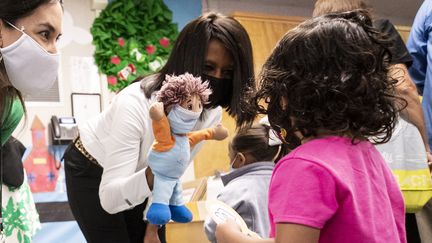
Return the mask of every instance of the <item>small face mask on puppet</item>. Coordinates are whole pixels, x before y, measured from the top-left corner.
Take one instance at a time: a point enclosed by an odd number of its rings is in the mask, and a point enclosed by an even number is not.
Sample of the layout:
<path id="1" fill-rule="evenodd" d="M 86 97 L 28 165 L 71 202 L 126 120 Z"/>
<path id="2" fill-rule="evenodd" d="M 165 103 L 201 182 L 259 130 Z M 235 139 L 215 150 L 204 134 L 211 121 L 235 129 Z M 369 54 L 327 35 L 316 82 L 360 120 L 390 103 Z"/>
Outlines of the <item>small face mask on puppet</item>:
<path id="1" fill-rule="evenodd" d="M 201 110 L 200 112 L 196 112 L 186 109 L 179 105 L 175 105 L 171 110 L 168 115 L 167 117 L 169 121 L 171 129 L 174 134 L 182 134 L 189 133 L 193 129 L 201 114 Z"/>
<path id="2" fill-rule="evenodd" d="M 207 80 L 212 91 L 212 93 L 209 98 L 209 103 L 205 105 L 208 108 L 214 108 L 218 106 L 222 106 L 222 107 L 226 108 L 230 105 L 232 96 L 233 83 L 232 79 L 226 78 L 218 78 L 204 74 L 203 73 L 202 78 L 203 81 Z"/>

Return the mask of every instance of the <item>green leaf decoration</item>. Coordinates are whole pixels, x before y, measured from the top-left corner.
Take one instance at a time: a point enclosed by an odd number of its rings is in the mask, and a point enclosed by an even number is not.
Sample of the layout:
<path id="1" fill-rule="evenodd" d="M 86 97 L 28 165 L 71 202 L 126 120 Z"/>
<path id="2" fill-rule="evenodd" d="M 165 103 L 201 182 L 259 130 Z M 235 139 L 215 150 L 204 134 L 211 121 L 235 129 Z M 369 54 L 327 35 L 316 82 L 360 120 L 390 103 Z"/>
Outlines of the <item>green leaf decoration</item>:
<path id="1" fill-rule="evenodd" d="M 177 24 L 172 22 L 172 13 L 162 0 L 117 0 L 110 3 L 100 14 L 94 21 L 91 30 L 93 37 L 93 43 L 96 48 L 94 55 L 95 61 L 100 71 L 108 76 L 113 76 L 117 78 L 118 82 L 108 85 L 109 90 L 116 92 L 127 86 L 137 77 L 150 74 L 159 71 L 166 62 L 172 49 L 172 45 L 175 41 L 178 35 Z M 164 47 L 160 43 L 161 38 L 168 38 L 170 45 Z M 122 62 L 118 64 L 111 63 L 111 57 L 118 56 Z M 154 46 L 154 53 L 150 53 L 153 49 L 146 49 L 149 45 Z M 132 63 L 134 69 L 129 68 Z M 120 37 L 125 42 L 119 41 Z"/>

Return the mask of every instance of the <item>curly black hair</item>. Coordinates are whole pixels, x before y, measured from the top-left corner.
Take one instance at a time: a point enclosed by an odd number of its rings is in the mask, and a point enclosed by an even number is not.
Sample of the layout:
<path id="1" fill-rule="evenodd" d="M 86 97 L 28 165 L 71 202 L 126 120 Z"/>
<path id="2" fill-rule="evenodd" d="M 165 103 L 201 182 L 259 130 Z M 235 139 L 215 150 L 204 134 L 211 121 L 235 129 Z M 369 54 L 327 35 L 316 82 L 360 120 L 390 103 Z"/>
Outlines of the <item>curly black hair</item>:
<path id="1" fill-rule="evenodd" d="M 300 139 L 294 134 L 299 133 L 306 138 L 324 135 L 338 135 L 351 137 L 353 143 L 360 140 L 370 139 L 375 143 L 384 143 L 390 139 L 396 121 L 398 111 L 406 106 L 406 101 L 395 96 L 394 87 L 397 81 L 388 76 L 388 69 L 391 56 L 388 48 L 390 44 L 379 32 L 372 27 L 372 22 L 367 12 L 357 10 L 348 12 L 330 14 L 308 20 L 288 32 L 280 41 L 264 65 L 260 77 L 260 88 L 253 98 L 252 109 L 259 113 L 268 115 L 270 123 L 273 129 L 278 130 L 282 128 L 286 130 L 285 140 L 291 149 L 300 145 Z M 286 107 L 282 107 L 281 98 L 287 102 Z"/>

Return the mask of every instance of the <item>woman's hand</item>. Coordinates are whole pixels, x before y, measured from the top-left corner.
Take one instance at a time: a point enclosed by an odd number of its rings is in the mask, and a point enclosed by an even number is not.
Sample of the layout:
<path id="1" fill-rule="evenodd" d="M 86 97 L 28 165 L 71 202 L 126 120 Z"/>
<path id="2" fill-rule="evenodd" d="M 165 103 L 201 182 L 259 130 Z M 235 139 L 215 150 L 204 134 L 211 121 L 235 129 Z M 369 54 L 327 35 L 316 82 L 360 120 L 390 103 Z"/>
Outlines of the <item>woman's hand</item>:
<path id="1" fill-rule="evenodd" d="M 431 174 L 431 178 L 432 176 L 432 155 L 430 151 L 428 151 L 426 152 L 427 156 L 427 161 Z"/>
<path id="2" fill-rule="evenodd" d="M 228 220 L 225 222 L 217 225 L 215 235 L 218 243 L 234 243 L 232 242 L 239 243 L 275 243 L 275 239 L 262 239 L 248 236 L 241 232 L 240 228 L 239 227 L 236 222 L 232 220 Z M 285 241 L 279 241 L 282 242 L 287 242 Z M 298 242 L 303 242 L 301 241 L 295 241 Z"/>
<path id="3" fill-rule="evenodd" d="M 155 103 L 151 105 L 149 112 L 150 118 L 155 121 L 158 121 L 162 119 L 165 115 L 164 110 L 164 106 L 162 102 L 155 102 Z"/>
<path id="4" fill-rule="evenodd" d="M 144 243 L 161 243 L 161 242 L 158 235 L 158 229 L 159 229 L 158 225 L 156 225 L 148 224 L 146 228 L 144 239 Z"/>
<path id="5" fill-rule="evenodd" d="M 240 230 L 239 226 L 234 222 L 236 221 L 228 220 L 226 222 L 218 224 L 216 228 L 215 235 L 218 243 L 224 243 L 241 242 L 243 242 L 238 239 L 241 239 L 243 235 Z"/>
<path id="6" fill-rule="evenodd" d="M 145 173 L 147 181 L 148 186 L 150 190 L 153 190 L 154 178 L 154 176 L 150 167 L 147 167 Z"/>

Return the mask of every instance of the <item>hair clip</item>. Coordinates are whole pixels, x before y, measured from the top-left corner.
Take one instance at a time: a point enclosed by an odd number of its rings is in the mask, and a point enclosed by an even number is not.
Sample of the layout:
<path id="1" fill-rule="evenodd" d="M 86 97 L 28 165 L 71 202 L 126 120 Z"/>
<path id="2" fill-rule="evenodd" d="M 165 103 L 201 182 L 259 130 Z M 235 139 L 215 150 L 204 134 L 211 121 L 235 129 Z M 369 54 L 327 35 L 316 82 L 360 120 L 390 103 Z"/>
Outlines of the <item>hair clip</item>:
<path id="1" fill-rule="evenodd" d="M 269 138 L 268 145 L 271 146 L 281 145 L 282 143 L 282 142 L 278 135 L 277 131 L 276 131 L 271 128 L 269 130 Z M 268 116 L 266 116 L 261 119 L 260 119 L 259 123 L 262 124 L 269 126 L 270 126 L 269 119 L 268 121 Z M 286 131 L 284 130 L 285 131 L 285 135 L 286 135 Z"/>
<path id="2" fill-rule="evenodd" d="M 278 133 L 274 130 L 270 128 L 269 131 L 269 140 L 268 142 L 269 146 L 274 146 L 281 145 L 282 143 L 282 141 L 277 134 Z M 284 129 L 285 133 L 287 132 Z"/>

